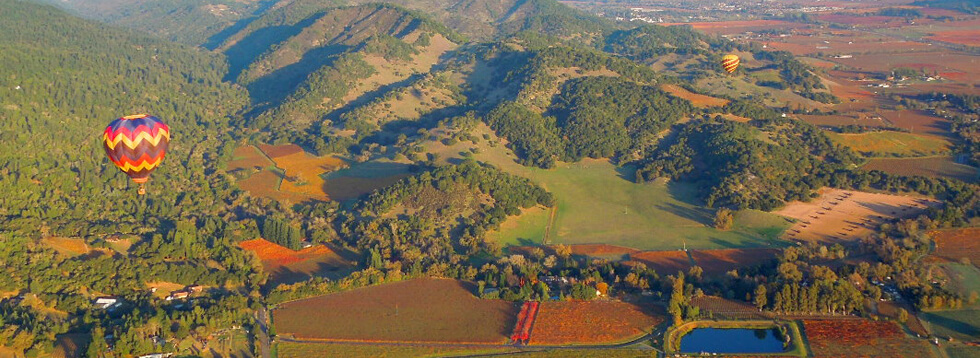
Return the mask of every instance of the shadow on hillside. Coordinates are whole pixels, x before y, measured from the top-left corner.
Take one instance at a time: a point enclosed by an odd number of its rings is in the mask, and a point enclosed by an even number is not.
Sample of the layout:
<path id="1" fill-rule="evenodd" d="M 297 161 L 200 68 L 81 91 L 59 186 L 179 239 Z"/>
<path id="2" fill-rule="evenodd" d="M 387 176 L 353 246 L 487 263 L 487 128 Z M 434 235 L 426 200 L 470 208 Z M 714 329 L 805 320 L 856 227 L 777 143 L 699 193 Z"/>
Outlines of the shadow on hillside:
<path id="1" fill-rule="evenodd" d="M 290 94 L 296 92 L 299 86 L 314 72 L 324 67 L 333 65 L 338 56 L 350 47 L 342 45 L 330 45 L 312 49 L 305 53 L 300 61 L 283 67 L 261 77 L 247 85 L 253 103 L 266 103 L 277 104 L 281 102 Z"/>
<path id="2" fill-rule="evenodd" d="M 320 17 L 310 17 L 291 26 L 275 26 L 258 29 L 240 40 L 224 51 L 229 63 L 229 71 L 223 80 L 228 81 L 235 81 L 244 69 L 261 55 L 267 52 L 271 47 L 288 39 L 298 34 L 305 28 L 314 23 Z M 225 36 L 222 42 L 235 33 L 227 34 L 223 31 L 209 40 L 208 45 L 217 40 L 219 35 Z M 253 21 L 257 18 L 250 18 L 242 21 Z"/>

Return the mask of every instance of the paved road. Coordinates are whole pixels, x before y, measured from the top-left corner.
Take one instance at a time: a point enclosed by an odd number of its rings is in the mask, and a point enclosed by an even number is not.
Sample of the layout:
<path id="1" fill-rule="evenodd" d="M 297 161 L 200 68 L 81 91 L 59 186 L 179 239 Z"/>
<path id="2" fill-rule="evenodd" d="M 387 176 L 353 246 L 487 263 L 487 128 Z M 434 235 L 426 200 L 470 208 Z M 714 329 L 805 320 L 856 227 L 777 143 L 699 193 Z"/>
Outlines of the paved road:
<path id="1" fill-rule="evenodd" d="M 271 355 L 270 339 L 268 334 L 267 319 L 267 312 L 265 307 L 261 307 L 256 313 L 256 318 L 258 329 L 257 335 L 260 345 L 260 349 L 262 358 L 272 358 Z"/>
<path id="2" fill-rule="evenodd" d="M 446 343 L 431 343 L 421 342 L 415 343 L 393 342 L 367 342 L 345 341 L 313 340 L 297 339 L 280 336 L 276 341 L 285 342 L 311 344 L 337 344 L 354 345 L 377 346 L 414 346 L 437 347 L 466 348 L 511 348 L 520 349 L 520 351 L 515 352 L 492 354 L 481 354 L 478 356 L 497 355 L 503 355 L 544 350 L 565 349 L 621 349 L 654 338 L 654 334 L 650 333 L 630 341 L 618 344 L 608 345 L 535 345 L 531 346 L 507 344 L 468 344 Z M 648 348 L 651 350 L 660 351 L 654 348 Z"/>

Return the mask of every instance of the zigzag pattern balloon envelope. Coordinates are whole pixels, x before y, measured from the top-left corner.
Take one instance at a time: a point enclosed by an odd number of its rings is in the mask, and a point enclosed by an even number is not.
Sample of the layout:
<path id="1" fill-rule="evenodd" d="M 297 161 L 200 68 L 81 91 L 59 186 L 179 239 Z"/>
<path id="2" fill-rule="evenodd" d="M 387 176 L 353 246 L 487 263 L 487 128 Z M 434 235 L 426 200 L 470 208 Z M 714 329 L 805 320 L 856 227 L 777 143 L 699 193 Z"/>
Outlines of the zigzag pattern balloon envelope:
<path id="1" fill-rule="evenodd" d="M 118 118 L 110 123 L 104 131 L 103 143 L 106 154 L 112 162 L 135 182 L 141 184 L 146 182 L 151 172 L 161 164 L 169 145 L 170 135 L 170 130 L 168 126 L 156 117 L 144 114 Z"/>
<path id="2" fill-rule="evenodd" d="M 722 59 L 722 65 L 726 72 L 733 73 L 737 69 L 740 63 L 739 57 L 735 55 L 725 55 Z"/>

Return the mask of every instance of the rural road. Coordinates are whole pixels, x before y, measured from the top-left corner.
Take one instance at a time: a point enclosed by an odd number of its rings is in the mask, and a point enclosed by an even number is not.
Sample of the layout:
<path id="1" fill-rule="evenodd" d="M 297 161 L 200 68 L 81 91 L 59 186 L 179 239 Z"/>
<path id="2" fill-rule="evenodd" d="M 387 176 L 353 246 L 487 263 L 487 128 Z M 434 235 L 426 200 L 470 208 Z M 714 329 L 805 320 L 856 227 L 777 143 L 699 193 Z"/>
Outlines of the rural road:
<path id="1" fill-rule="evenodd" d="M 267 311 L 265 307 L 261 307 L 256 313 L 256 320 L 258 324 L 258 329 L 257 336 L 260 344 L 261 358 L 272 358 L 271 355 L 270 339 L 268 334 L 267 317 Z"/>
<path id="2" fill-rule="evenodd" d="M 455 357 L 472 357 L 499 356 L 539 351 L 543 350 L 564 349 L 621 349 L 654 338 L 654 333 L 650 333 L 645 335 L 624 343 L 609 345 L 535 345 L 531 346 L 506 344 L 467 344 L 445 343 L 427 343 L 423 342 L 413 343 L 391 342 L 367 342 L 345 341 L 309 340 L 281 337 L 277 337 L 277 341 L 294 343 L 313 344 L 338 344 L 353 345 L 376 346 L 414 346 L 464 348 L 514 348 L 520 350 L 512 352 L 489 353 L 473 355 L 463 355 Z M 649 349 L 660 353 L 660 351 L 654 348 Z"/>

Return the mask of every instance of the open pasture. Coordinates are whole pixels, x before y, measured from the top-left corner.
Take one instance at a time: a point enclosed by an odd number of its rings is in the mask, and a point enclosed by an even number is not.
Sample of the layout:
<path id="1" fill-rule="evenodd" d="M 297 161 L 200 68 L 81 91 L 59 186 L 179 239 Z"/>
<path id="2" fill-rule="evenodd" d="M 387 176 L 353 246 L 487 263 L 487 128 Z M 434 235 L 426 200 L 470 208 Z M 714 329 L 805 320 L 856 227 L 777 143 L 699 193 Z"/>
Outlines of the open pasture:
<path id="1" fill-rule="evenodd" d="M 902 17 L 882 16 L 863 16 L 852 14 L 846 14 L 841 13 L 837 14 L 824 14 L 816 16 L 817 20 L 828 22 L 849 25 L 857 27 L 896 27 L 904 25 L 907 25 L 907 21 Z"/>
<path id="2" fill-rule="evenodd" d="M 458 343 L 489 344 L 503 344 L 507 342 L 507 336 L 514 324 L 517 307 L 514 303 L 500 300 L 485 300 L 474 297 L 475 285 L 461 281 L 445 279 L 417 279 L 369 287 L 285 303 L 273 311 L 276 331 L 281 335 L 293 336 L 299 339 L 343 341 Z"/>
<path id="3" fill-rule="evenodd" d="M 761 41 L 770 49 L 788 51 L 799 56 L 808 56 L 822 54 L 854 55 L 853 59 L 857 59 L 868 54 L 902 53 L 935 50 L 926 43 L 893 38 L 861 31 L 845 30 L 806 29 L 787 36 L 770 38 Z M 835 62 L 841 63 L 842 59 L 829 59 Z"/>
<path id="4" fill-rule="evenodd" d="M 980 174 L 980 169 L 967 165 L 956 163 L 953 157 L 943 156 L 938 157 L 912 158 L 875 158 L 868 161 L 862 168 L 864 170 L 879 170 L 891 174 L 909 176 L 921 176 L 935 178 L 949 178 L 956 179 L 968 182 L 976 182 Z"/>
<path id="5" fill-rule="evenodd" d="M 654 310 L 652 305 L 639 306 L 631 303 L 598 300 L 596 301 L 550 301 L 542 302 L 531 333 L 529 345 L 609 344 L 628 340 L 650 332 L 653 327 L 665 321 L 665 314 Z"/>
<path id="6" fill-rule="evenodd" d="M 936 248 L 932 255 L 954 262 L 958 262 L 965 258 L 969 260 L 975 265 L 980 265 L 980 228 L 962 228 L 958 229 L 954 229 L 930 231 L 928 234 L 936 244 Z"/>
<path id="7" fill-rule="evenodd" d="M 968 302 L 971 295 L 980 295 L 980 270 L 976 266 L 959 263 L 944 263 L 939 265 L 948 280 L 945 287 L 950 290 L 959 294 L 964 298 L 964 307 L 969 308 L 980 308 L 980 297 L 972 303 Z"/>
<path id="8" fill-rule="evenodd" d="M 933 199 L 902 195 L 881 194 L 847 190 L 824 188 L 819 191 L 820 196 L 809 202 L 793 201 L 774 213 L 797 220 L 797 222 L 784 233 L 783 238 L 795 241 L 836 242 L 856 240 L 868 234 L 882 222 L 896 218 L 906 218 L 918 216 L 928 208 L 941 205 L 941 203 Z"/>
<path id="9" fill-rule="evenodd" d="M 667 26 L 686 25 L 693 27 L 696 30 L 710 34 L 740 34 L 746 32 L 751 32 L 774 29 L 779 30 L 787 30 L 801 28 L 808 26 L 807 24 L 801 23 L 778 20 L 746 20 L 744 21 L 727 21 L 705 22 L 664 23 L 659 25 Z"/>
<path id="10" fill-rule="evenodd" d="M 691 250 L 690 255 L 696 265 L 702 268 L 705 274 L 722 274 L 743 267 L 758 265 L 773 260 L 780 251 L 779 249 L 721 249 L 717 250 Z"/>
<path id="11" fill-rule="evenodd" d="M 877 131 L 879 132 L 856 133 L 837 133 L 827 132 L 828 136 L 836 143 L 846 146 L 867 157 L 897 157 L 930 156 L 948 154 L 952 148 L 952 144 L 948 139 L 934 136 L 892 131 Z"/>
<path id="12" fill-rule="evenodd" d="M 941 337 L 951 337 L 957 340 L 975 342 L 980 340 L 980 310 L 976 309 L 963 309 L 959 310 L 950 310 L 922 312 L 919 315 L 926 323 L 927 328 L 935 335 Z"/>
<path id="13" fill-rule="evenodd" d="M 328 275 L 333 272 L 341 271 L 351 267 L 356 263 L 356 257 L 351 253 L 338 249 L 333 249 L 325 245 L 320 244 L 299 250 L 292 250 L 260 238 L 240 242 L 239 246 L 256 254 L 262 262 L 263 268 L 270 276 L 270 282 L 281 283 L 289 283 L 315 276 Z"/>
<path id="14" fill-rule="evenodd" d="M 896 323 L 885 321 L 873 321 L 865 319 L 837 319 L 815 320 L 803 320 L 805 334 L 813 355 L 817 357 L 901 357 L 917 358 L 933 357 L 933 353 L 925 340 L 917 340 L 906 335 Z"/>
<path id="15" fill-rule="evenodd" d="M 41 240 L 43 244 L 53 249 L 59 253 L 66 256 L 72 257 L 86 254 L 90 252 L 89 246 L 85 243 L 84 239 L 78 238 L 54 237 L 48 237 Z"/>
<path id="16" fill-rule="evenodd" d="M 675 250 L 671 251 L 648 251 L 633 253 L 629 255 L 630 261 L 639 262 L 644 264 L 648 267 L 653 269 L 662 275 L 668 275 L 675 274 L 679 271 L 687 272 L 693 265 L 692 261 L 686 251 L 680 250 Z"/>
<path id="17" fill-rule="evenodd" d="M 676 97 L 690 101 L 693 106 L 702 108 L 713 107 L 718 107 L 727 105 L 730 102 L 726 99 L 713 97 L 700 94 L 694 93 L 684 88 L 674 85 L 667 84 L 661 85 L 661 89 Z"/>
<path id="18" fill-rule="evenodd" d="M 558 201 L 558 208 L 550 225 L 549 244 L 595 244 L 600 243 L 646 250 L 663 250 L 680 249 L 685 241 L 689 248 L 707 249 L 767 246 L 772 242 L 756 233 L 766 227 L 740 227 L 736 219 L 736 230 L 720 231 L 712 228 L 713 210 L 698 205 L 697 188 L 690 184 L 669 182 L 659 180 L 640 184 L 630 181 L 632 168 L 617 168 L 607 160 L 585 159 L 578 163 L 560 163 L 553 169 L 528 168 L 513 162 L 512 155 L 495 154 L 492 150 L 485 150 L 476 155 L 477 159 L 487 161 L 511 173 L 529 178 L 555 195 Z M 522 224 L 539 228 L 543 225 L 549 225 L 547 220 L 528 220 Z M 512 230 L 535 231 L 523 225 Z M 499 144 L 494 150 L 505 150 Z"/>
<path id="19" fill-rule="evenodd" d="M 531 208 L 522 209 L 520 214 L 515 217 L 509 218 L 501 224 L 497 231 L 488 232 L 488 237 L 506 246 L 515 247 L 514 245 L 535 245 L 543 243 L 546 237 L 553 209 L 540 206 L 536 206 Z"/>

